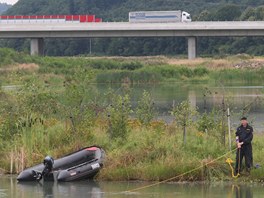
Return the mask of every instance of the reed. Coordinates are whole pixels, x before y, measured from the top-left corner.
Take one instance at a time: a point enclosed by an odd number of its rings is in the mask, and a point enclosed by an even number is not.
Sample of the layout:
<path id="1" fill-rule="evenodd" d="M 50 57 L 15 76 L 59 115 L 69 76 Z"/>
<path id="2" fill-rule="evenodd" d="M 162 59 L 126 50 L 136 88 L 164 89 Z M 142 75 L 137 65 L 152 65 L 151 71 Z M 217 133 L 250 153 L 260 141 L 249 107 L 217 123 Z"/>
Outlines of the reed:
<path id="1" fill-rule="evenodd" d="M 41 162 L 46 155 L 50 155 L 55 158 L 63 156 L 64 154 L 75 150 L 78 143 L 81 147 L 94 144 L 102 146 L 106 150 L 107 156 L 104 168 L 99 175 L 97 179 L 102 180 L 110 180 L 114 181 L 133 180 L 159 181 L 173 177 L 195 168 L 210 161 L 227 152 L 227 149 L 223 147 L 220 141 L 213 135 L 202 133 L 195 127 L 190 127 L 187 134 L 187 140 L 186 145 L 182 146 L 182 134 L 181 129 L 173 123 L 168 125 L 160 123 L 159 125 L 154 121 L 146 126 L 137 124 L 138 122 L 134 121 L 127 125 L 130 129 L 126 139 L 122 139 L 122 144 L 118 138 L 116 140 L 108 135 L 108 128 L 100 123 L 105 123 L 100 117 L 88 131 L 92 131 L 92 137 L 86 133 L 78 133 L 73 135 L 81 135 L 82 139 L 73 138 L 72 129 L 62 121 L 58 120 L 45 120 L 44 125 L 38 124 L 34 125 L 20 134 L 9 149 L 6 148 L 6 155 L 2 160 L 10 167 L 12 162 L 10 157 L 12 152 L 13 158 L 14 168 L 12 172 L 18 172 L 25 168 Z M 207 166 L 202 169 L 175 179 L 172 181 L 203 181 L 230 180 L 230 170 L 224 158 Z M 256 135 L 253 142 L 254 154 L 254 160 L 256 163 L 263 164 L 262 151 L 263 153 L 263 136 Z M 252 170 L 252 174 L 250 178 L 254 180 L 260 180 L 264 178 L 262 168 Z M 230 157 L 235 159 L 235 152 Z M 6 169 L 1 162 L 1 168 Z"/>

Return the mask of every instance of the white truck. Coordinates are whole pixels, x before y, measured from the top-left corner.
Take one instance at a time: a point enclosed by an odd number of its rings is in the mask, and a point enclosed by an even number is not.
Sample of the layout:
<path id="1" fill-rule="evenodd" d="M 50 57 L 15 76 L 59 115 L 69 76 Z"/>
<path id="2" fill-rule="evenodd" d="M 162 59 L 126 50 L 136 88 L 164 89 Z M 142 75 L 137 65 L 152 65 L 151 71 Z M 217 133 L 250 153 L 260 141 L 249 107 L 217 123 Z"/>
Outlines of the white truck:
<path id="1" fill-rule="evenodd" d="M 191 15 L 184 11 L 179 10 L 175 11 L 141 11 L 129 12 L 129 22 L 134 23 L 164 23 L 183 22 L 191 22 Z"/>

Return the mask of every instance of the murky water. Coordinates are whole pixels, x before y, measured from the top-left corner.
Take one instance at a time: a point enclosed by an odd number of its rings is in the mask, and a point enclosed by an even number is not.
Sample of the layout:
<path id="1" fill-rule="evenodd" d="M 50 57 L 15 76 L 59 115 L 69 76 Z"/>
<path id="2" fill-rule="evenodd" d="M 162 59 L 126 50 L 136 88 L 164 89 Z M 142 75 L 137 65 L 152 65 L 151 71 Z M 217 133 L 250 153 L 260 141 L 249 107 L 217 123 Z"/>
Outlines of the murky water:
<path id="1" fill-rule="evenodd" d="M 180 82 L 165 83 L 157 84 L 141 84 L 133 86 L 129 88 L 132 99 L 132 105 L 135 107 L 144 90 L 148 91 L 153 97 L 158 114 L 156 118 L 165 120 L 167 122 L 171 122 L 173 119 L 169 112 L 172 108 L 173 104 L 176 105 L 184 100 L 189 100 L 193 106 L 197 106 L 200 113 L 207 111 L 208 112 L 214 108 L 221 109 L 222 107 L 223 97 L 225 100 L 225 108 L 230 107 L 231 109 L 231 126 L 235 129 L 239 123 L 239 118 L 241 115 L 241 111 L 246 107 L 247 115 L 256 132 L 264 132 L 264 84 L 255 82 L 254 83 L 230 82 L 224 84 L 214 83 Z M 96 87 L 98 91 L 104 94 L 111 88 L 118 94 L 122 93 L 121 84 L 95 84 L 94 87 Z M 17 86 L 5 86 L 1 89 L 8 90 L 12 90 L 17 88 Z"/>
<path id="2" fill-rule="evenodd" d="M 2 176 L 0 179 L 0 198 L 36 198 L 47 197 L 66 198 L 106 198 L 110 197 L 121 198 L 136 198 L 140 197 L 153 198 L 194 198 L 198 197 L 211 198 L 260 198 L 264 197 L 264 186 L 261 184 L 241 184 L 223 183 L 201 184 L 194 184 L 190 183 L 180 184 L 171 183 L 167 184 L 162 184 L 135 192 L 124 192 L 141 186 L 147 185 L 147 183 L 137 182 L 90 182 L 86 181 L 67 183 L 57 183 L 49 182 L 39 183 L 35 182 L 17 183 L 16 178 L 14 177 Z"/>
<path id="3" fill-rule="evenodd" d="M 222 105 L 223 97 L 225 98 L 225 107 L 229 105 L 232 110 L 231 118 L 232 126 L 235 129 L 239 123 L 239 118 L 241 115 L 241 111 L 246 107 L 248 111 L 247 115 L 252 123 L 256 131 L 263 132 L 264 130 L 264 85 L 256 83 L 252 84 L 244 83 L 233 83 L 222 86 L 216 83 L 209 84 L 186 82 L 175 82 L 171 83 L 165 83 L 153 85 L 143 84 L 133 86 L 130 91 L 131 91 L 132 100 L 134 104 L 138 101 L 144 90 L 149 91 L 154 99 L 158 114 L 158 119 L 163 119 L 169 122 L 173 119 L 168 112 L 172 109 L 173 102 L 176 105 L 182 101 L 188 99 L 193 106 L 197 106 L 200 113 L 201 112 L 209 111 L 214 108 L 221 109 Z M 110 85 L 99 84 L 97 86 L 98 90 L 105 93 L 110 86 Z M 117 92 L 115 93 L 121 93 L 120 85 L 111 85 L 111 88 Z"/>

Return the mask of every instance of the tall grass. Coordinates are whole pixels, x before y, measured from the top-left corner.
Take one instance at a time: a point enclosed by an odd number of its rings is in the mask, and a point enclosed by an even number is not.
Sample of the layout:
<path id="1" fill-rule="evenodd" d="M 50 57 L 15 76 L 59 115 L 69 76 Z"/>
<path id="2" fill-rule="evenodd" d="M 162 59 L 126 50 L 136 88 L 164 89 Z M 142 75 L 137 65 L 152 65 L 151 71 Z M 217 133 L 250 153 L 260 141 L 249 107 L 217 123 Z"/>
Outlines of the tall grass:
<path id="1" fill-rule="evenodd" d="M 211 59 L 200 60 L 196 62 L 168 59 L 163 58 L 161 62 L 154 61 L 153 64 L 149 64 L 149 57 L 137 59 L 113 58 L 107 58 L 103 57 L 99 58 L 83 57 L 45 57 L 29 56 L 28 54 L 16 52 L 14 50 L 2 48 L 0 51 L 0 67 L 21 64 L 27 64 L 32 63 L 39 66 L 38 73 L 43 74 L 51 74 L 69 76 L 78 68 L 93 70 L 95 71 L 94 79 L 99 83 L 120 83 L 124 82 L 135 83 L 158 83 L 158 82 L 170 80 L 170 81 L 195 80 L 231 81 L 238 80 L 247 82 L 260 81 L 262 80 L 264 69 L 260 68 L 250 69 L 251 68 L 241 69 L 235 69 L 232 65 L 242 62 L 246 59 L 250 63 L 252 57 L 245 57 L 244 55 L 240 55 L 219 60 L 209 60 Z M 2 70 L 0 72 L 6 74 L 6 71 Z"/>
<path id="2" fill-rule="evenodd" d="M 263 80 L 262 76 L 264 75 L 264 70 L 263 68 L 259 68 L 259 69 L 252 70 L 248 69 L 225 69 L 217 71 L 214 71 L 210 72 L 210 78 L 215 80 L 218 81 L 224 80 L 229 81 L 233 81 L 248 82 L 252 82 L 256 81 L 258 82 L 262 82 Z"/>
<path id="3" fill-rule="evenodd" d="M 96 81 L 98 83 L 129 83 L 133 84 L 146 83 L 157 83 L 161 81 L 162 80 L 162 76 L 158 73 L 156 73 L 149 71 L 112 71 L 114 72 L 108 71 L 110 72 L 106 72 L 97 74 Z"/>
<path id="4" fill-rule="evenodd" d="M 149 128 L 139 127 L 135 129 L 130 133 L 126 144 L 120 145 L 116 142 L 111 142 L 111 145 L 104 145 L 107 150 L 107 161 L 105 167 L 99 176 L 99 179 L 110 180 L 131 180 L 135 179 L 140 180 L 161 180 L 170 178 L 195 168 L 203 163 L 215 158 L 226 152 L 219 142 L 213 138 L 205 135 L 201 136 L 194 129 L 189 133 L 187 145 L 182 148 L 182 143 L 181 130 L 175 128 L 174 132 L 170 134 L 169 126 L 167 126 L 162 130 L 158 130 L 154 128 Z M 198 171 L 195 172 L 176 179 L 176 181 L 183 180 L 203 180 L 210 174 L 211 174 L 210 178 L 216 177 L 219 179 L 224 176 L 228 167 L 224 164 L 225 159 L 208 166 L 206 172 Z M 103 145 L 102 141 L 95 138 L 96 143 Z"/>
<path id="5" fill-rule="evenodd" d="M 17 52 L 11 49 L 5 48 L 0 48 L 0 66 L 7 66 L 18 63 L 27 63 L 32 62 L 32 58 L 26 54 L 22 52 Z"/>
<path id="6" fill-rule="evenodd" d="M 148 121 L 148 124 L 141 123 L 137 118 L 131 120 L 129 113 L 121 114 L 123 108 L 119 105 L 123 103 L 121 95 L 117 104 L 111 101 L 112 107 L 108 100 L 103 100 L 107 94 L 97 95 L 93 90 L 86 88 L 96 78 L 97 82 L 110 83 L 122 82 L 127 83 L 157 83 L 168 79 L 179 80 L 203 79 L 214 80 L 262 80 L 264 69 L 248 70 L 226 69 L 214 70 L 201 65 L 197 68 L 178 65 L 168 65 L 163 63 L 151 66 L 133 61 L 128 61 L 92 59 L 83 57 L 33 57 L 4 49 L 1 53 L 0 60 L 3 60 L 2 66 L 31 62 L 39 65 L 39 70 L 29 73 L 19 71 L 13 72 L 6 71 L 9 76 L 1 76 L 1 81 L 10 83 L 15 82 L 21 84 L 23 88 L 7 93 L 1 92 L 0 99 L 0 168 L 8 171 L 13 167 L 13 172 L 18 172 L 22 169 L 43 161 L 44 155 L 52 155 L 55 159 L 82 147 L 96 144 L 101 146 L 106 150 L 107 156 L 105 166 L 98 178 L 104 180 L 161 180 L 176 176 L 208 162 L 227 152 L 226 148 L 219 141 L 219 129 L 213 126 L 208 135 L 199 131 L 199 122 L 195 122 L 187 131 L 187 141 L 185 145 L 182 144 L 182 129 L 174 123 L 168 124 L 161 121 Z M 230 170 L 224 158 L 199 170 L 175 180 L 221 180 L 229 178 Z M 264 137 L 256 135 L 253 143 L 255 163 L 264 164 L 264 159 L 262 158 Z M 251 178 L 264 179 L 264 171 L 260 169 L 253 169 Z M 114 136 L 109 135 L 109 123 L 116 123 L 118 135 Z M 41 122 L 34 122 L 24 115 L 36 115 L 33 119 L 41 117 Z M 59 89 L 52 88 L 52 83 L 61 85 Z M 124 131 L 119 131 L 118 124 L 122 124 Z M 113 120 L 105 116 L 110 112 Z M 122 132 L 126 132 L 123 138 L 119 137 Z M 25 122 L 19 123 L 22 117 Z M 234 159 L 235 155 L 229 155 Z"/>
<path id="7" fill-rule="evenodd" d="M 179 80 L 197 78 L 203 78 L 203 77 L 208 75 L 209 74 L 209 70 L 203 67 L 194 68 L 194 69 L 186 67 L 177 67 L 166 65 L 162 66 L 147 66 L 135 71 L 122 71 L 118 70 L 114 71 L 110 71 L 102 73 L 101 72 L 97 74 L 96 82 L 101 83 L 118 83 L 127 82 L 136 84 L 137 83 L 156 83 L 170 79 Z"/>

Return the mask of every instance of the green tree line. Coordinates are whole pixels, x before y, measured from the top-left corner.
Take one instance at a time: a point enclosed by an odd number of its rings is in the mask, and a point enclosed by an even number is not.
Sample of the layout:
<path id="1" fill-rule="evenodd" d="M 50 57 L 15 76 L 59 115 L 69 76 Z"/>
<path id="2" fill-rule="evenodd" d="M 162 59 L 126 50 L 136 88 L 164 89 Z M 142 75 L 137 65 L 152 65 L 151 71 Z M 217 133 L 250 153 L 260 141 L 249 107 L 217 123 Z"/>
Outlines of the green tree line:
<path id="1" fill-rule="evenodd" d="M 4 12 L 10 8 L 12 6 L 5 3 L 0 3 L 0 14 Z"/>

